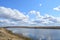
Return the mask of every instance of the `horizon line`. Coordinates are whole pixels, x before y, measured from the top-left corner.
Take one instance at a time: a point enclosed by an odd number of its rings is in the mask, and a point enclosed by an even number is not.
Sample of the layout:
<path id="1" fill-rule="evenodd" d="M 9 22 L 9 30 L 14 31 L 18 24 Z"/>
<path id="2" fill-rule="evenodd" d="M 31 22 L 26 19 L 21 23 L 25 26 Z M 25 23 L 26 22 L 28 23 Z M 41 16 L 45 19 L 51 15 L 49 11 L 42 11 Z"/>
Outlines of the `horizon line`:
<path id="1" fill-rule="evenodd" d="M 34 29 L 60 29 L 60 26 L 3 26 L 5 27 L 0 27 L 1 28 L 23 28 Z"/>

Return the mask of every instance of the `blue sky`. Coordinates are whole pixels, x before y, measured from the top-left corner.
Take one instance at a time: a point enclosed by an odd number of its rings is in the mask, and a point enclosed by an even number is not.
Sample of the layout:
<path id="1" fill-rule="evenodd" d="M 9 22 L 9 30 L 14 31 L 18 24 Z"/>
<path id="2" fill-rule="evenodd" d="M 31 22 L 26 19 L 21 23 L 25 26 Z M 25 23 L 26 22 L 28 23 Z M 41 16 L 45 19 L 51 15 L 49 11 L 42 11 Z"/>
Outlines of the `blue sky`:
<path id="1" fill-rule="evenodd" d="M 57 23 L 57 22 L 60 22 L 59 20 L 60 20 L 60 0 L 57 1 L 57 0 L 0 0 L 0 7 L 3 7 L 8 9 L 9 8 L 13 10 L 14 9 L 18 10 L 18 11 L 22 12 L 23 15 L 26 16 L 27 15 L 29 18 L 28 20 L 29 20 L 29 23 L 30 23 L 30 21 L 34 20 L 34 22 L 40 22 L 41 23 L 42 22 L 42 23 L 45 23 L 46 21 L 43 22 L 38 20 L 41 20 L 42 18 L 43 20 L 47 20 L 47 19 L 43 19 L 45 16 L 51 17 L 51 19 L 53 19 L 52 21 L 55 23 L 59 24 L 59 23 Z M 36 18 L 38 16 L 40 17 L 41 16 L 41 18 L 39 19 Z M 9 19 L 7 18 L 7 19 L 11 21 L 11 20 L 13 21 L 12 19 Z M 48 21 L 50 23 L 51 21 L 50 19 L 48 19 L 49 21 Z M 35 11 L 35 13 L 33 11 Z M 3 19 L 2 17 L 1 19 Z M 32 10 L 32 13 L 31 13 Z M 48 14 L 48 15 L 45 14 Z M 6 18 L 3 18 L 6 19 Z M 19 23 L 20 21 L 18 22 Z M 38 12 L 40 12 L 38 13 Z M 52 16 L 54 16 L 52 17 Z M 53 17 L 55 17 L 53 18 Z M 55 19 L 57 19 L 55 20 Z M 57 20 L 57 22 L 56 21 Z M 2 8 L 3 9 L 3 8 Z M 5 9 L 4 9 L 5 10 Z M 4 12 L 4 11 L 3 11 Z M 10 12 L 10 11 L 9 11 Z M 0 12 L 1 13 L 1 12 Z M 31 13 L 31 14 L 30 14 Z M 36 16 L 36 17 L 35 16 Z M 15 20 L 14 20 L 15 21 Z M 54 21 L 53 21 L 54 20 Z M 33 23 L 32 24 L 33 24 Z"/>
<path id="2" fill-rule="evenodd" d="M 32 26 L 33 25 L 33 26 L 51 26 L 52 25 L 52 26 L 60 26 L 60 0 L 0 0 L 0 26 L 12 26 L 13 25 L 13 26 L 16 25 L 16 26 L 21 26 L 22 25 L 22 26 Z M 37 36 L 39 37 L 39 36 L 42 36 L 40 34 L 44 34 L 47 33 L 46 35 L 49 34 L 50 35 L 51 34 L 53 36 L 57 38 L 57 36 L 54 36 L 53 34 L 55 34 L 55 33 L 59 35 L 59 31 L 58 30 L 56 31 L 56 30 L 51 30 L 49 31 L 49 30 L 45 30 L 45 31 L 42 29 L 42 30 L 39 30 L 39 29 L 37 30 L 36 29 L 34 30 L 33 28 L 32 30 L 27 30 L 27 29 L 25 30 L 24 29 L 18 29 L 18 31 L 15 31 L 16 33 L 19 33 L 20 31 L 21 30 L 21 32 L 26 32 L 26 33 L 24 33 L 24 35 L 28 35 L 28 36 L 30 35 L 34 37 L 37 37 Z M 12 29 L 12 30 L 16 30 L 16 29 Z M 30 32 L 30 31 L 32 31 Z M 39 34 L 37 35 L 37 34 Z M 45 35 L 44 36 L 45 37 Z M 56 32 L 55 31 L 56 31 Z M 27 32 L 28 32 L 28 33 Z M 43 36 L 43 35 L 42 35 Z M 58 36 L 59 37 L 59 36 Z"/>
<path id="3" fill-rule="evenodd" d="M 56 1 L 58 0 L 0 0 L 0 6 L 8 7 L 11 8 L 18 9 L 18 10 L 23 12 L 27 12 L 31 10 L 35 10 L 40 11 L 43 16 L 46 12 L 47 13 L 55 16 L 57 16 L 56 14 L 58 13 L 59 15 L 58 16 L 60 16 L 59 12 L 54 11 L 53 8 L 60 5 L 60 0 Z M 42 4 L 42 6 L 39 5 Z"/>

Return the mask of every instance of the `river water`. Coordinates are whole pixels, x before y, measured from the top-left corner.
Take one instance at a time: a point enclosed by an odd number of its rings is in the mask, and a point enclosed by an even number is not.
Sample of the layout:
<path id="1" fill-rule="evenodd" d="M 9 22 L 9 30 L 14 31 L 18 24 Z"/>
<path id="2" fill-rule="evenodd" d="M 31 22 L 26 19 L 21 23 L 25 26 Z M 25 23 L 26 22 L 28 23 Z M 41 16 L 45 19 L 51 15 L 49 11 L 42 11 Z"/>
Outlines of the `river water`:
<path id="1" fill-rule="evenodd" d="M 60 30 L 58 29 L 34 29 L 22 28 L 9 28 L 7 29 L 13 31 L 13 33 L 22 34 L 27 37 L 29 37 L 33 39 L 34 40 L 60 40 Z"/>

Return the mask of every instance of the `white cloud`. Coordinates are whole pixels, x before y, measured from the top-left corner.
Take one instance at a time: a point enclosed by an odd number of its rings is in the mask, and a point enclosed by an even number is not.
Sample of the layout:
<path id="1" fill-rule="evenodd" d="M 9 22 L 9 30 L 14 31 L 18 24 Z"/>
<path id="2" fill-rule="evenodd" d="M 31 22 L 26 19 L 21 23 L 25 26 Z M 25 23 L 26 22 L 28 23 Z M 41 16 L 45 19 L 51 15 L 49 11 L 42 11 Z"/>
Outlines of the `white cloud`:
<path id="1" fill-rule="evenodd" d="M 5 20 L 1 19 L 0 20 L 0 26 L 5 26 L 12 25 L 16 25 L 16 22 L 8 20 L 9 19 L 3 19 Z"/>
<path id="2" fill-rule="evenodd" d="M 2 7 L 0 7 L 0 17 L 10 18 L 15 19 L 19 19 L 17 20 L 23 19 L 27 19 L 27 18 L 24 14 L 19 11 L 15 9 L 8 8 Z"/>
<path id="3" fill-rule="evenodd" d="M 35 14 L 35 19 L 31 19 L 32 22 L 29 23 L 34 24 L 46 24 L 55 23 L 53 22 L 55 18 L 53 16 L 46 14 L 45 15 L 45 16 L 40 15 L 40 12 L 38 11 L 33 10 L 29 12 L 29 15 L 33 14 L 34 16 Z"/>
<path id="4" fill-rule="evenodd" d="M 50 16 L 52 15 L 45 14 L 45 16 L 41 16 L 40 14 L 39 18 L 38 18 L 34 20 L 33 19 L 33 23 L 42 24 L 49 24 L 56 23 L 60 23 L 59 19 L 57 19 L 58 17 Z M 36 16 L 38 16 L 37 14 Z M 60 17 L 59 17 L 59 18 L 60 18 Z"/>
<path id="5" fill-rule="evenodd" d="M 53 10 L 60 11 L 60 6 L 56 6 L 58 7 L 53 8 Z"/>
<path id="6" fill-rule="evenodd" d="M 33 14 L 34 15 L 37 17 L 41 17 L 40 12 L 38 11 L 33 10 L 29 12 L 29 15 Z"/>
<path id="7" fill-rule="evenodd" d="M 8 8 L 2 7 L 0 7 L 0 19 L 2 19 L 4 20 L 0 20 L 0 22 L 8 23 L 7 22 L 10 24 L 12 23 L 16 24 L 14 23 L 18 21 L 20 22 L 23 21 L 21 22 L 26 22 L 28 19 L 28 17 L 26 16 L 21 12 L 15 9 Z M 7 19 L 9 20 L 6 20 Z"/>
<path id="8" fill-rule="evenodd" d="M 0 8 L 0 25 L 31 25 L 29 24 L 35 25 L 42 24 L 42 25 L 46 24 L 59 23 L 60 23 L 60 17 L 56 17 L 46 14 L 43 16 L 41 15 L 39 11 L 34 11 L 36 10 L 29 11 L 27 15 L 24 15 L 23 12 L 17 11 L 19 10 L 9 8 L 1 7 Z M 33 19 L 32 17 L 33 15 Z M 31 16 L 30 17 L 30 15 L 31 15 Z"/>
<path id="9" fill-rule="evenodd" d="M 39 5 L 42 6 L 42 4 Z"/>

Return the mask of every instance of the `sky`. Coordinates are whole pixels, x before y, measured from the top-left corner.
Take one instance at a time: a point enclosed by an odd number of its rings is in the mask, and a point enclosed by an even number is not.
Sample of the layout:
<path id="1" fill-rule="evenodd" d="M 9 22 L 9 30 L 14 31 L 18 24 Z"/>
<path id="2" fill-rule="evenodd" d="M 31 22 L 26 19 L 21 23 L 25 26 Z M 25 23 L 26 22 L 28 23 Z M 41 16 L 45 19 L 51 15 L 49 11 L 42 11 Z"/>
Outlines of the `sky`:
<path id="1" fill-rule="evenodd" d="M 19 26 L 23 25 L 21 26 L 28 26 L 26 25 L 31 26 L 31 25 L 36 26 L 52 26 L 50 25 L 55 26 L 60 26 L 60 0 L 0 0 L 0 26 L 4 26 L 2 25 L 6 26 L 11 25 L 9 26 L 14 25 Z"/>

